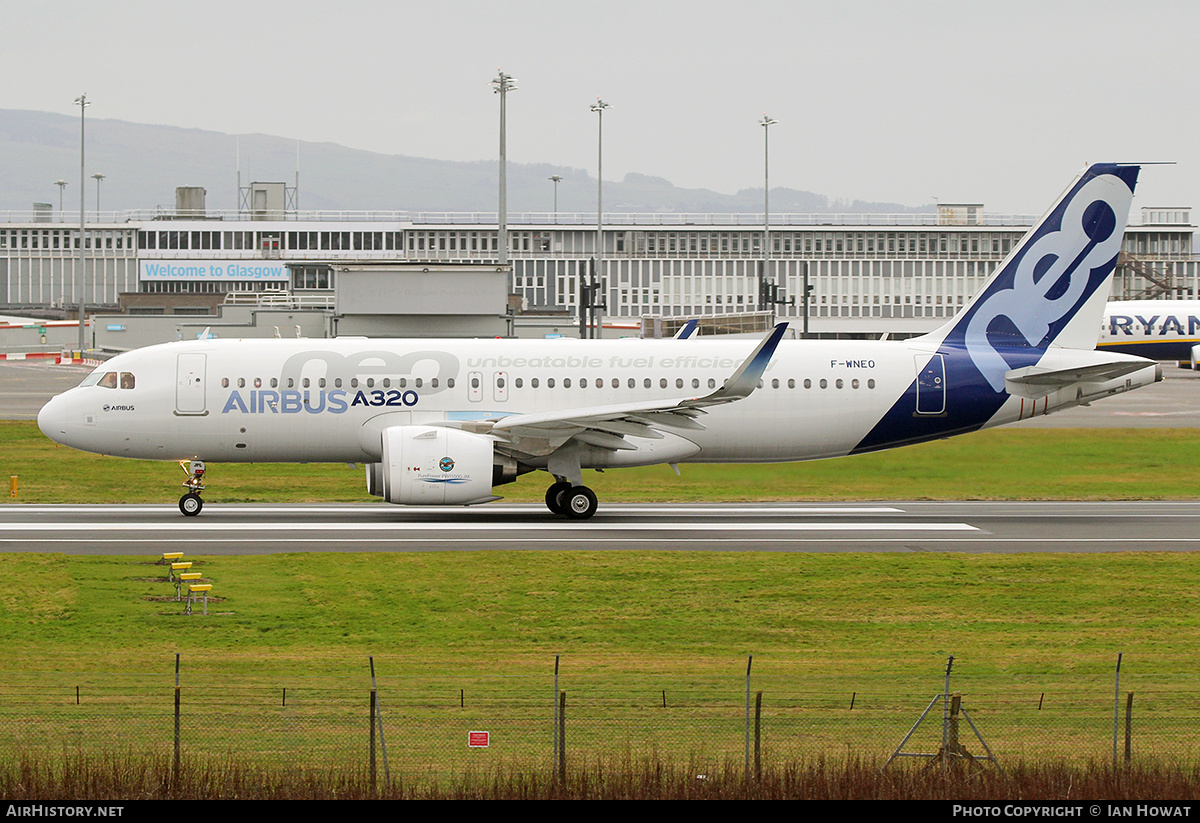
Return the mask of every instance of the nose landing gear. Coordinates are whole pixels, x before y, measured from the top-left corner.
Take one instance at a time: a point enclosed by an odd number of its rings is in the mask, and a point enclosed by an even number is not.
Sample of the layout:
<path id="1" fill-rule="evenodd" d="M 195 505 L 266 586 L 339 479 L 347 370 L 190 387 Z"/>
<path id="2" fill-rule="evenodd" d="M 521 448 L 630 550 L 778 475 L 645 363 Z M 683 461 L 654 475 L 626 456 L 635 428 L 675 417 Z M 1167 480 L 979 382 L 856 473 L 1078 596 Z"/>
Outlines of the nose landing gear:
<path id="1" fill-rule="evenodd" d="M 190 461 L 180 461 L 180 467 L 189 477 L 182 485 L 190 490 L 179 499 L 179 509 L 184 516 L 194 517 L 202 511 L 203 503 L 200 492 L 204 489 L 203 478 L 205 471 L 204 461 L 196 460 Z"/>

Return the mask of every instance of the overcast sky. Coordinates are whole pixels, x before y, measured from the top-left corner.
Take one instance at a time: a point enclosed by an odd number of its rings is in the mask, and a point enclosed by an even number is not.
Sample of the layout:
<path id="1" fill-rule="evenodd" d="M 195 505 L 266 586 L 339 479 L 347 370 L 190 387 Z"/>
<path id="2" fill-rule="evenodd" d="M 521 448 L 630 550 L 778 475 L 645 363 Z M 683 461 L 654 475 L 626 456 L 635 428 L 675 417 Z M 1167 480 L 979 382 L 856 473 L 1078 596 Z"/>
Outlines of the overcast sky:
<path id="1" fill-rule="evenodd" d="M 726 192 L 763 185 L 763 113 L 779 121 L 770 130 L 771 184 L 816 192 L 833 198 L 890 201 L 912 206 L 934 202 L 983 202 L 988 212 L 1039 213 L 1087 161 L 1175 161 L 1143 171 L 1135 206 L 1200 206 L 1200 137 L 1195 90 L 1200 2 L 969 2 L 851 2 L 664 0 L 541 0 L 406 2 L 284 0 L 113 0 L 103 3 L 0 0 L 4 36 L 0 67 L 6 80 L 1 107 L 78 114 L 72 101 L 86 91 L 89 117 L 326 141 L 379 152 L 453 160 L 489 160 L 498 156 L 498 101 L 488 82 L 502 69 L 519 80 L 508 98 L 508 159 L 596 169 L 597 116 L 588 109 L 598 96 L 613 106 L 604 114 L 604 179 L 635 172 L 663 177 L 677 185 Z"/>

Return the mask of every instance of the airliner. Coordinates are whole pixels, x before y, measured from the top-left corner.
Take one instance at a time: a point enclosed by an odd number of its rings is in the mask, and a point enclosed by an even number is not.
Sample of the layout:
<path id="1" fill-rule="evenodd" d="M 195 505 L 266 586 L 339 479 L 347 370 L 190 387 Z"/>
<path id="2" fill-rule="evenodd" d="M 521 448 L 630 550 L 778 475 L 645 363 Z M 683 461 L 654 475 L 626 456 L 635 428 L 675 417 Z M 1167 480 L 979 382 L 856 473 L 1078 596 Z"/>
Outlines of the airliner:
<path id="1" fill-rule="evenodd" d="M 1200 300 L 1141 300 L 1137 301 L 1112 301 L 1105 306 L 1098 348 L 1105 351 L 1134 354 L 1158 360 L 1176 360 L 1193 367 L 1200 359 Z"/>
<path id="2" fill-rule="evenodd" d="M 186 341 L 148 347 L 116 356 L 40 410 L 38 425 L 49 438 L 77 449 L 132 458 L 179 461 L 188 476 L 178 508 L 189 517 L 201 512 L 206 462 L 343 462 L 366 465 L 367 491 L 394 504 L 467 505 L 497 500 L 494 489 L 538 469 L 552 476 L 544 499 L 551 513 L 580 520 L 597 511 L 597 496 L 584 484 L 583 471 L 658 464 L 776 462 L 833 458 L 944 438 L 1092 402 L 1159 381 L 1162 367 L 1144 358 L 1096 349 L 1096 336 L 1139 170 L 1134 164 L 1095 164 L 1084 168 L 957 316 L 930 334 L 902 341 L 784 340 L 786 324 L 776 326 L 760 340 L 702 338 L 651 340 L 421 340 L 353 338 Z"/>

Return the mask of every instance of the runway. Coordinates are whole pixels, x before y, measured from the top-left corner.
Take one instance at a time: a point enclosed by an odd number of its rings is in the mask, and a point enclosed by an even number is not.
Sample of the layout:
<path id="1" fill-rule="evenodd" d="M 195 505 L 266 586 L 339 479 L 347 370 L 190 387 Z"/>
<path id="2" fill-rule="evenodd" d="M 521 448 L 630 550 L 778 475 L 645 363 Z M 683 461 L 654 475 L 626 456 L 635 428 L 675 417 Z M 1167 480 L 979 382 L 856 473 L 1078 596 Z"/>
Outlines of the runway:
<path id="1" fill-rule="evenodd" d="M 208 505 L 198 518 L 184 518 L 174 506 L 0 505 L 0 552 L 64 552 L 70 554 L 150 555 L 182 550 L 191 555 L 268 554 L 290 552 L 396 552 L 542 550 L 617 551 L 634 549 L 751 552 L 1038 552 L 1200 551 L 1200 502 L 919 502 L 868 504 L 737 504 L 717 505 L 607 504 L 589 521 L 570 521 L 550 514 L 542 505 L 498 504 L 458 509 L 393 507 L 385 505 Z"/>

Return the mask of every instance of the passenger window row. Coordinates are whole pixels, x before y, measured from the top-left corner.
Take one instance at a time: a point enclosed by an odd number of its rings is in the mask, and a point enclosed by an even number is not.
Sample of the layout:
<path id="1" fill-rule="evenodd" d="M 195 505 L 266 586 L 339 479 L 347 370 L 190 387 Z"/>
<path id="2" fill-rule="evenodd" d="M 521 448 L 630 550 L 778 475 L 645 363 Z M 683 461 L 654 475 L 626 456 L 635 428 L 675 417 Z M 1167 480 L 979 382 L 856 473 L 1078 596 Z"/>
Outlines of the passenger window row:
<path id="1" fill-rule="evenodd" d="M 657 382 L 658 388 L 665 389 L 672 387 L 679 389 L 690 388 L 699 390 L 703 386 L 711 390 L 717 388 L 717 381 L 711 377 L 704 381 L 698 378 L 693 378 L 688 381 L 682 378 L 676 378 L 672 381 L 667 378 L 659 378 Z M 557 384 L 555 378 L 545 378 L 546 388 L 554 388 L 560 384 L 564 388 L 570 388 L 574 385 L 581 389 L 593 385 L 597 388 L 604 388 L 605 382 L 603 378 L 581 378 L 574 382 L 569 378 L 562 378 Z M 837 389 L 848 387 L 858 389 L 864 386 L 868 389 L 876 389 L 876 382 L 873 377 L 863 381 L 858 378 L 844 379 L 838 378 L 831 382 Z M 758 389 L 768 385 L 773 389 L 797 389 L 797 380 L 793 378 L 784 379 L 772 378 L 768 383 L 762 380 L 758 381 Z M 540 388 L 542 384 L 539 378 L 529 378 L 529 387 L 533 389 Z M 656 382 L 650 378 L 643 378 L 642 388 L 652 389 Z M 520 389 L 525 386 L 524 378 L 518 377 L 512 382 L 515 388 Z M 828 388 L 831 383 L 828 379 L 823 378 L 815 382 L 822 389 Z M 811 389 L 814 385 L 813 379 L 803 379 L 802 384 L 804 389 Z M 611 378 L 611 388 L 621 388 L 620 378 Z M 627 381 L 627 387 L 632 389 L 637 387 L 637 381 L 630 377 Z M 503 378 L 497 378 L 497 385 L 503 388 Z M 473 379 L 472 388 L 478 388 L 478 381 Z"/>
<path id="2" fill-rule="evenodd" d="M 680 388 L 716 390 L 718 382 L 712 377 L 703 382 L 698 377 L 687 381 L 683 378 L 660 378 L 657 382 L 659 389 Z M 580 378 L 575 381 L 569 377 L 557 379 L 552 377 L 544 379 L 544 387 L 553 389 L 560 385 L 564 388 L 588 388 L 591 384 L 600 389 L 606 385 L 603 378 Z M 348 388 L 391 388 L 394 382 L 398 388 L 409 388 L 409 378 L 358 379 L 354 377 L 348 381 Z M 303 378 L 299 382 L 299 388 L 343 388 L 343 380 L 337 377 L 332 380 Z M 773 378 L 768 382 L 759 380 L 758 389 L 768 385 L 773 389 L 796 389 L 798 380 Z M 831 382 L 835 388 L 860 389 L 864 383 L 858 378 L 846 379 L 838 378 Z M 247 378 L 221 378 L 222 388 L 234 387 L 247 388 Z M 111 371 L 101 379 L 100 386 L 116 387 L 117 374 Z M 133 388 L 133 374 L 121 373 L 121 388 Z M 543 384 L 542 379 L 535 377 L 528 380 L 530 389 L 539 389 Z M 412 388 L 424 388 L 426 381 L 422 378 L 412 378 Z M 286 378 L 283 388 L 298 388 L 296 378 Z M 656 382 L 650 378 L 643 378 L 642 388 L 651 390 Z M 814 384 L 823 390 L 830 386 L 829 379 L 821 378 Z M 525 378 L 518 377 L 512 383 L 517 390 L 526 386 Z M 260 378 L 254 378 L 248 383 L 254 388 L 262 388 L 264 381 Z M 269 388 L 280 388 L 280 378 L 269 378 Z M 807 378 L 801 382 L 804 389 L 813 389 L 814 380 Z M 621 379 L 612 377 L 609 385 L 615 389 L 621 388 Z M 637 388 L 637 379 L 628 378 L 625 385 L 630 389 Z M 865 383 L 867 389 L 876 389 L 876 379 L 868 378 Z M 429 388 L 439 388 L 439 378 L 431 378 L 428 382 Z M 454 388 L 456 384 L 454 378 L 446 378 L 446 388 Z M 472 377 L 471 388 L 479 389 L 479 379 Z M 504 377 L 496 377 L 497 385 L 503 387 Z"/>
<path id="3" fill-rule="evenodd" d="M 334 378 L 331 382 L 325 378 L 302 378 L 297 386 L 296 378 L 288 378 L 282 381 L 283 388 L 343 388 L 344 384 L 342 378 Z M 399 378 L 394 381 L 390 378 L 383 378 L 378 381 L 374 378 L 367 378 L 361 381 L 357 378 L 352 378 L 345 385 L 351 388 L 390 388 L 394 385 L 399 388 L 409 388 L 409 378 Z M 226 377 L 221 379 L 221 386 L 226 389 L 232 385 L 244 389 L 248 384 L 254 388 L 262 388 L 264 384 L 263 378 L 230 378 Z M 413 388 L 423 388 L 426 384 L 425 378 L 414 378 L 411 380 Z M 280 388 L 281 382 L 280 378 L 270 378 L 267 384 L 269 388 Z M 439 378 L 432 378 L 427 381 L 430 388 L 438 388 L 440 384 Z M 447 378 L 445 384 L 449 388 L 455 388 L 455 378 Z"/>

